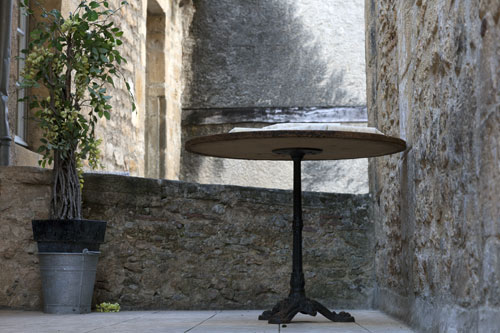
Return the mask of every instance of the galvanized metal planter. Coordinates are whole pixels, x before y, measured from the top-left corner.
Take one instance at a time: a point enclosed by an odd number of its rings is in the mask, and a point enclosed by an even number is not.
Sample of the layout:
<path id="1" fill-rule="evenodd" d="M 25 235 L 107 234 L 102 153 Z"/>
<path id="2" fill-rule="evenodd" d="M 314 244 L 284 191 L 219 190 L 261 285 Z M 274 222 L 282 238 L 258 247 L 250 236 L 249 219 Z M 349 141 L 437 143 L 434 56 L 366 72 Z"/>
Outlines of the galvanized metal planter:
<path id="1" fill-rule="evenodd" d="M 44 304 L 44 312 L 56 314 L 71 314 L 90 313 L 91 305 L 100 245 L 104 240 L 106 222 L 91 220 L 32 220 L 34 238 L 38 243 L 39 256 Z"/>
<path id="2" fill-rule="evenodd" d="M 89 251 L 85 251 L 81 253 L 57 253 L 51 252 L 43 253 L 39 253 L 41 275 L 42 279 L 42 286 L 44 301 L 44 312 L 54 314 L 72 314 L 89 313 L 91 310 L 91 304 L 98 260 L 99 252 Z"/>

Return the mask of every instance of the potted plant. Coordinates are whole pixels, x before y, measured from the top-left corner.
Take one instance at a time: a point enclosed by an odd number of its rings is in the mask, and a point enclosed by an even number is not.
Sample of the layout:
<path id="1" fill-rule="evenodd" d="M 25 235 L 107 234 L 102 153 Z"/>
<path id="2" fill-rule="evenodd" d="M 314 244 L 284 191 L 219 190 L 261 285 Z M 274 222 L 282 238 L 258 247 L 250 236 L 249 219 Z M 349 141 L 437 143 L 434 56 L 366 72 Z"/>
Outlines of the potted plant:
<path id="1" fill-rule="evenodd" d="M 44 311 L 50 313 L 85 313 L 90 311 L 99 246 L 104 240 L 106 222 L 82 219 L 81 189 L 84 161 L 93 169 L 99 166 L 99 145 L 101 141 L 95 137 L 95 126 L 102 116 L 109 120 L 112 107 L 109 103 L 111 98 L 107 93 L 107 86 L 114 85 L 113 79 L 117 77 L 124 78 L 118 68 L 125 60 L 117 49 L 122 43 L 120 37 L 123 33 L 110 18 L 121 8 L 111 10 L 107 1 L 83 1 L 66 18 L 57 10 L 47 10 L 38 4 L 41 11 L 42 21 L 31 31 L 29 46 L 23 51 L 26 63 L 20 82 L 21 88 L 40 88 L 44 96 L 30 95 L 26 97 L 44 134 L 38 152 L 42 155 L 41 166 L 53 164 L 52 196 L 49 220 L 32 220 L 34 237 L 38 244 L 44 299 Z M 28 7 L 28 0 L 20 2 L 28 16 L 34 12 Z M 132 99 L 130 86 L 124 79 L 129 94 Z M 132 111 L 136 107 L 132 100 Z"/>

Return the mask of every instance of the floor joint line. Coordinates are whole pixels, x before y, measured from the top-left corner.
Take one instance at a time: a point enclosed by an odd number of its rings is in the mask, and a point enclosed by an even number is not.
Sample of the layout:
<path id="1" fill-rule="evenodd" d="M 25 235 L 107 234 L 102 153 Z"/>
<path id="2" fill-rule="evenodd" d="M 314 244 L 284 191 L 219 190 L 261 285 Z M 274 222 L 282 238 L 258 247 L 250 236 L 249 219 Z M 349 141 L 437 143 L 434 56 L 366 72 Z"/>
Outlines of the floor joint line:
<path id="1" fill-rule="evenodd" d="M 373 333 L 372 331 L 362 325 L 357 322 L 354 323 L 368 332 Z"/>
<path id="2" fill-rule="evenodd" d="M 147 314 L 143 314 L 143 315 L 132 318 L 118 322 L 108 325 L 100 327 L 95 328 L 91 330 L 83 332 L 84 333 L 89 333 L 95 331 L 99 329 L 106 328 L 118 325 L 129 321 L 138 319 L 143 317 Z M 157 313 L 160 311 L 155 311 L 151 313 L 153 314 Z"/>
<path id="3" fill-rule="evenodd" d="M 185 331 L 183 332 L 186 333 L 192 330 L 201 325 L 207 321 L 211 319 L 217 315 L 217 314 L 221 312 L 220 310 L 219 312 L 215 312 L 212 316 L 209 317 L 192 327 Z"/>

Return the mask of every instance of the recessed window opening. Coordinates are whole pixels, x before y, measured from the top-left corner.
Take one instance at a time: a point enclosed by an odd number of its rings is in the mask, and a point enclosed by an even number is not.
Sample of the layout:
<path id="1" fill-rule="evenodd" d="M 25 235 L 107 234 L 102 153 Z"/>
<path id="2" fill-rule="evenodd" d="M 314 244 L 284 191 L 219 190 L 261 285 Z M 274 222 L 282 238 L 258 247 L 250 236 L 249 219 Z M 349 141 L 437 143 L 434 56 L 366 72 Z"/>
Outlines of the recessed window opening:
<path id="1" fill-rule="evenodd" d="M 166 144 L 166 121 L 167 113 L 165 71 L 165 36 L 166 22 L 164 12 L 156 1 L 150 0 L 148 3 L 147 18 L 146 55 L 146 89 L 147 93 L 146 100 L 145 127 L 145 176 L 153 178 L 166 178 Z"/>

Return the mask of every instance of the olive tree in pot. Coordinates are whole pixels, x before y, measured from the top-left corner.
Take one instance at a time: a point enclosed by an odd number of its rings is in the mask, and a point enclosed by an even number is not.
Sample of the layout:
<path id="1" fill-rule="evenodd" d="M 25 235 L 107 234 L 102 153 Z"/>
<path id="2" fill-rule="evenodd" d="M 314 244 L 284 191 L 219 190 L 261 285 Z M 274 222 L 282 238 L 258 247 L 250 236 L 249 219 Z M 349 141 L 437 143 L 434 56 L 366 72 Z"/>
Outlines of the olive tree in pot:
<path id="1" fill-rule="evenodd" d="M 114 78 L 123 76 L 118 68 L 125 60 L 116 48 L 123 43 L 119 38 L 123 33 L 110 18 L 120 9 L 111 10 L 107 1 L 81 1 L 75 10 L 66 18 L 57 10 L 47 10 L 38 4 L 43 19 L 30 34 L 30 45 L 23 51 L 26 65 L 21 77 L 21 88 L 44 88 L 45 96 L 30 95 L 27 99 L 43 132 L 43 137 L 38 151 L 43 157 L 39 163 L 43 166 L 53 164 L 52 196 L 49 220 L 32 220 L 34 237 L 38 244 L 44 299 L 44 311 L 50 313 L 85 313 L 90 311 L 99 247 L 104 240 L 106 222 L 82 219 L 81 187 L 84 161 L 92 168 L 99 167 L 99 140 L 95 135 L 95 127 L 101 117 L 110 118 L 111 107 L 110 102 L 111 96 L 107 95 L 107 86 L 114 85 Z M 20 2 L 27 15 L 33 14 L 28 5 L 28 0 L 24 0 Z M 129 85 L 124 79 L 126 88 L 132 102 L 132 111 L 135 107 Z"/>

